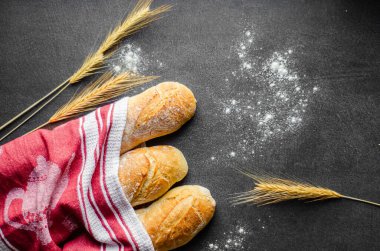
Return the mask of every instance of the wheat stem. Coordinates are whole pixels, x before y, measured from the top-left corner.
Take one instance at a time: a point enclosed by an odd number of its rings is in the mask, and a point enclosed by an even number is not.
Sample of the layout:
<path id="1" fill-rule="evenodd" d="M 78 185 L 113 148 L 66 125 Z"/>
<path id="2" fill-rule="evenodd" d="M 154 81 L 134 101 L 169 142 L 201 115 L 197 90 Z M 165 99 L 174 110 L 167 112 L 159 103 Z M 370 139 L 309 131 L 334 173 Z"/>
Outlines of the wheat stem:
<path id="1" fill-rule="evenodd" d="M 24 124 L 31 118 L 41 110 L 48 104 L 56 97 L 62 92 L 66 89 L 69 84 L 70 83 L 66 83 L 59 91 L 46 102 L 42 105 L 30 115 L 10 131 L 2 137 L 0 138 L 0 142 L 4 139 L 6 138 L 16 130 Z M 29 132 L 28 133 L 32 132 L 40 127 L 37 128 Z M 46 123 L 41 126 L 41 127 L 45 125 Z"/>
<path id="2" fill-rule="evenodd" d="M 2 130 L 12 123 L 20 117 L 29 111 L 34 107 L 50 96 L 59 89 L 66 84 L 67 84 L 68 80 L 69 79 L 67 79 L 55 88 L 52 90 L 47 94 L 25 109 L 14 117 L 5 123 L 0 127 L 0 131 Z"/>
<path id="3" fill-rule="evenodd" d="M 376 206 L 380 207 L 380 203 L 378 203 L 366 200 L 353 197 L 349 196 L 342 195 L 342 197 L 340 197 L 346 199 L 360 202 Z"/>
<path id="4" fill-rule="evenodd" d="M 49 124 L 49 121 L 48 121 L 44 123 L 32 130 L 27 133 L 28 134 L 33 132 L 44 127 Z"/>

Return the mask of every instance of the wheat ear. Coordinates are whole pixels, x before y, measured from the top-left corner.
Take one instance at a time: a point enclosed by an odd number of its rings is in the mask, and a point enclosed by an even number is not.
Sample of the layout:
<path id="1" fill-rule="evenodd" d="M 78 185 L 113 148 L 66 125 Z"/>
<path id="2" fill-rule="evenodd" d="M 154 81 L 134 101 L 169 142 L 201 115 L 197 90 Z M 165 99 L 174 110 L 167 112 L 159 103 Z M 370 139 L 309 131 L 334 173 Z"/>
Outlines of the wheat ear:
<path id="1" fill-rule="evenodd" d="M 255 186 L 253 190 L 252 190 L 235 195 L 232 199 L 232 204 L 240 204 L 251 203 L 259 205 L 265 205 L 277 203 L 290 200 L 301 200 L 311 202 L 332 199 L 347 199 L 361 202 L 377 206 L 380 206 L 380 204 L 373 202 L 352 197 L 343 195 L 333 190 L 319 186 L 315 186 L 306 182 L 273 177 L 269 175 L 255 175 L 247 171 L 239 170 L 240 172 L 254 180 Z"/>
<path id="2" fill-rule="evenodd" d="M 115 76 L 108 72 L 102 75 L 100 78 L 85 89 L 57 111 L 48 121 L 48 123 L 53 123 L 74 117 L 82 113 L 93 110 L 97 107 L 105 103 L 113 100 L 127 91 L 135 87 L 151 81 L 157 78 L 156 76 L 140 76 L 126 72 Z"/>
<path id="3" fill-rule="evenodd" d="M 111 56 L 112 52 L 111 50 L 124 38 L 136 32 L 146 26 L 150 23 L 160 18 L 161 14 L 171 9 L 171 5 L 163 5 L 150 11 L 150 6 L 153 0 L 139 0 L 134 8 L 124 21 L 113 30 L 106 38 L 95 53 L 92 54 L 87 57 L 80 68 L 69 78 L 43 97 L 5 123 L 0 127 L 0 131 L 2 130 L 23 115 L 55 93 L 55 95 L 42 105 L 33 113 L 0 139 L 0 141 L 10 134 L 26 122 L 49 103 L 71 84 L 77 83 L 84 78 L 93 74 L 102 68 L 106 59 Z"/>
<path id="4" fill-rule="evenodd" d="M 70 78 L 68 82 L 72 84 L 76 83 L 88 76 L 99 69 L 103 64 L 105 59 L 109 57 L 112 53 L 112 49 L 121 41 L 126 37 L 132 34 L 145 27 L 152 22 L 160 18 L 161 14 L 170 10 L 172 5 L 163 5 L 152 10 L 150 10 L 150 6 L 154 0 L 140 0 L 131 12 L 124 21 L 114 28 L 108 35 L 95 53 L 91 55 L 85 60 L 83 64 Z"/>

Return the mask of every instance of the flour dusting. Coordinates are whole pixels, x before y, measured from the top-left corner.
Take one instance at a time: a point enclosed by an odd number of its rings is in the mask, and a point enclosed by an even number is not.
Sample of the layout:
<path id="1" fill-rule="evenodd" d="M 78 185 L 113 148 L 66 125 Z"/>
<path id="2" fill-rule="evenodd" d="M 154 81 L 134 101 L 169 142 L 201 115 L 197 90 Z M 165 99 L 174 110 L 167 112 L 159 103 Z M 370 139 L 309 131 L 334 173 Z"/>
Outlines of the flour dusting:
<path id="1" fill-rule="evenodd" d="M 223 236 L 222 240 L 215 241 L 213 242 L 209 242 L 206 247 L 208 248 L 206 249 L 210 251 L 223 250 L 244 250 L 248 248 L 245 243 L 247 238 L 251 233 L 247 231 L 245 227 L 237 225 L 233 230 L 232 230 L 223 234 Z"/>
<path id="2" fill-rule="evenodd" d="M 152 58 L 144 53 L 140 47 L 134 44 L 130 43 L 125 45 L 117 52 L 115 57 L 110 61 L 109 66 L 114 73 L 117 74 L 128 71 L 137 74 L 144 74 L 151 73 L 152 69 L 158 69 L 163 67 L 165 65 L 161 61 L 152 59 Z"/>
<path id="3" fill-rule="evenodd" d="M 320 91 L 320 87 L 309 83 L 305 79 L 305 75 L 299 73 L 296 66 L 297 60 L 297 50 L 293 48 L 287 48 L 267 53 L 263 52 L 262 48 L 256 45 L 257 37 L 253 30 L 245 30 L 233 46 L 230 58 L 238 62 L 238 67 L 232 70 L 231 75 L 225 78 L 226 84 L 230 85 L 233 81 L 237 85 L 242 81 L 249 81 L 251 90 L 237 91 L 238 88 L 233 88 L 230 93 L 230 98 L 221 100 L 221 112 L 228 122 L 227 131 L 234 135 L 234 142 L 230 142 L 230 150 L 224 153 L 229 159 L 238 156 L 242 159 L 246 159 L 251 155 L 259 154 L 267 143 L 282 139 L 287 136 L 298 131 L 304 125 L 309 103 Z"/>

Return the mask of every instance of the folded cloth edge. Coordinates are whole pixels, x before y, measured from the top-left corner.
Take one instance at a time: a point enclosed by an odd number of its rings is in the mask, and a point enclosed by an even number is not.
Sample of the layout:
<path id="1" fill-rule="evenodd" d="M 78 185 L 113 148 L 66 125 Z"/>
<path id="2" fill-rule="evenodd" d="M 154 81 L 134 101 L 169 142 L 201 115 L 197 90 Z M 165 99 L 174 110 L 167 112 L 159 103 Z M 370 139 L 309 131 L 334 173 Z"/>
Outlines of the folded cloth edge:
<path id="1" fill-rule="evenodd" d="M 120 212 L 123 219 L 126 222 L 133 237 L 137 243 L 139 250 L 154 250 L 152 242 L 148 234 L 131 205 L 127 199 L 122 189 L 122 187 L 119 181 L 118 174 L 122 136 L 126 125 L 128 105 L 128 96 L 115 102 L 114 107 L 112 123 L 108 140 L 107 148 L 107 154 L 106 158 L 110 159 L 105 161 L 112 164 L 106 167 L 109 171 L 106 180 L 107 186 L 114 188 L 110 194 L 112 200 Z"/>

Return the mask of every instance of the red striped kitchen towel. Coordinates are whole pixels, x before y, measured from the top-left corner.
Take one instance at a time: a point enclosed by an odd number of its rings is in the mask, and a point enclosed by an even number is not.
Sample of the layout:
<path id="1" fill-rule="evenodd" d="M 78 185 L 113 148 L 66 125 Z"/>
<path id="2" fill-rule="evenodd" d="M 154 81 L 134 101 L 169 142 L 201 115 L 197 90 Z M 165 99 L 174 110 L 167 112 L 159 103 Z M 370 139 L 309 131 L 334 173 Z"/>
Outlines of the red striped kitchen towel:
<path id="1" fill-rule="evenodd" d="M 126 121 L 128 99 L 125 98 L 112 104 L 107 105 L 87 115 L 68 122 L 51 130 L 39 130 L 10 142 L 0 147 L 0 238 L 0 250 L 6 249 L 17 250 L 154 250 L 149 237 L 123 192 L 118 179 L 118 170 L 121 140 Z"/>

